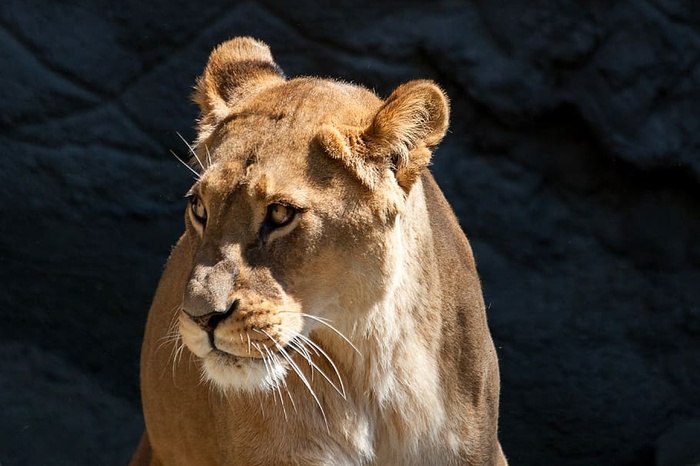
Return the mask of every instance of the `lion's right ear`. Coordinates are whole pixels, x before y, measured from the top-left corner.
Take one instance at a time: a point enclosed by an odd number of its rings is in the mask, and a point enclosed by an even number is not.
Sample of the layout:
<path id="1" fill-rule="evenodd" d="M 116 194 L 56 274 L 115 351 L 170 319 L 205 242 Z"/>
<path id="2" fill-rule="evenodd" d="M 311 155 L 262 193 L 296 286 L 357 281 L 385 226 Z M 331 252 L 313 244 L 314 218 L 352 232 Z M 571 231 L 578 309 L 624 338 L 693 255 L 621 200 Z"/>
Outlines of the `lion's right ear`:
<path id="1" fill-rule="evenodd" d="M 413 80 L 396 88 L 374 115 L 369 126 L 362 128 L 325 124 L 321 127 L 317 137 L 322 146 L 330 156 L 342 161 L 367 187 L 373 190 L 380 180 L 382 171 L 390 168 L 394 174 L 397 182 L 405 192 L 409 192 L 423 169 L 428 166 L 432 153 L 432 149 L 438 145 L 445 135 L 449 121 L 449 103 L 446 95 L 434 82 L 426 80 Z"/>
<path id="2" fill-rule="evenodd" d="M 202 125 L 211 127 L 227 117 L 238 100 L 267 83 L 284 80 L 284 74 L 274 61 L 268 46 L 264 43 L 249 37 L 238 37 L 218 45 L 210 55 L 203 74 L 198 78 L 193 96 L 193 100 L 199 105 L 201 111 L 200 124 L 200 131 L 204 129 Z"/>

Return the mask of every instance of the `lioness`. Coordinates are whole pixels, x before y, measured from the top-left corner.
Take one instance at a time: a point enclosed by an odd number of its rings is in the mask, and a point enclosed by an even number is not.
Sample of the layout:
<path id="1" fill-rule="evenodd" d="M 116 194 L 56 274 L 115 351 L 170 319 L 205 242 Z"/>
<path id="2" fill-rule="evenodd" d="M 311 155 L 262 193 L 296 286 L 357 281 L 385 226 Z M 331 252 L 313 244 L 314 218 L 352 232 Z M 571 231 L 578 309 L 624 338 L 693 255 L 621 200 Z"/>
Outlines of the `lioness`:
<path id="1" fill-rule="evenodd" d="M 448 127 L 448 99 L 431 81 L 412 81 L 398 87 L 384 102 L 362 86 L 308 77 L 286 80 L 263 42 L 239 37 L 216 47 L 196 85 L 194 98 L 201 108 L 196 145 L 192 152 L 197 179 L 187 195 L 185 231 L 169 257 L 149 314 L 142 351 L 141 383 L 146 430 L 131 464 L 164 465 L 506 465 L 497 436 L 499 381 L 497 358 L 488 328 L 480 285 L 470 247 L 450 207 L 427 169 L 433 148 L 441 141 Z"/>

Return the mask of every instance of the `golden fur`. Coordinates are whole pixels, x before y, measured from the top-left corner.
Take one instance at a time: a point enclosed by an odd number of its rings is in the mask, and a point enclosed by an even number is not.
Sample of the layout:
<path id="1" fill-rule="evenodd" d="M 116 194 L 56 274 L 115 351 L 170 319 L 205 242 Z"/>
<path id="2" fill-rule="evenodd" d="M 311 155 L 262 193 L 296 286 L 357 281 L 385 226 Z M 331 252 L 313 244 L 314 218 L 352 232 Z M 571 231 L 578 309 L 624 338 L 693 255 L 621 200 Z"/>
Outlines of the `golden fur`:
<path id="1" fill-rule="evenodd" d="M 412 81 L 397 88 L 385 101 L 360 86 L 313 78 L 285 79 L 264 43 L 248 38 L 236 38 L 215 48 L 193 96 L 202 111 L 193 163 L 199 172 L 185 216 L 186 230 L 173 250 L 158 287 L 148 319 L 142 351 L 141 382 L 146 430 L 131 464 L 162 465 L 506 465 L 497 437 L 499 379 L 497 360 L 487 324 L 481 290 L 470 247 L 443 195 L 427 169 L 432 151 L 447 131 L 449 110 L 445 94 L 431 81 Z"/>

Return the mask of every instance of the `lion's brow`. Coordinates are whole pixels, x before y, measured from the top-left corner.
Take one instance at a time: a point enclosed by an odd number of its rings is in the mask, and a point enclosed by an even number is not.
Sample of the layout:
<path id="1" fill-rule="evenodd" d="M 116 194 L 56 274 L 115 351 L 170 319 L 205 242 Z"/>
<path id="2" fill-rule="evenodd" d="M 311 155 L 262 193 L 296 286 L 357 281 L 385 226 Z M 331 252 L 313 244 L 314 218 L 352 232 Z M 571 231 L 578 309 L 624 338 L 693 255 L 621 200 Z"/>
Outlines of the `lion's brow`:
<path id="1" fill-rule="evenodd" d="M 218 125 L 220 127 L 224 126 L 228 123 L 232 122 L 236 120 L 254 117 L 264 117 L 272 121 L 278 121 L 288 116 L 285 112 L 269 112 L 247 111 L 242 111 L 233 113 L 225 117 Z"/>

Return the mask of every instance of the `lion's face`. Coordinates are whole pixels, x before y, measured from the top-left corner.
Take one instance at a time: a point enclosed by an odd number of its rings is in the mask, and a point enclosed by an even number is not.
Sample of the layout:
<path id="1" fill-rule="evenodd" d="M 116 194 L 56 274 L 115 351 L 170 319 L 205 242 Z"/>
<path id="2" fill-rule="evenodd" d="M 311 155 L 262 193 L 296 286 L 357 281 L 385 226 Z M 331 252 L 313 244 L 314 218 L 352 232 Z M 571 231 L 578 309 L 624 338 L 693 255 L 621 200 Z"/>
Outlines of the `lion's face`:
<path id="1" fill-rule="evenodd" d="M 223 389 L 261 390 L 274 388 L 295 366 L 291 355 L 307 346 L 311 329 L 331 322 L 347 327 L 382 296 L 392 275 L 391 240 L 404 197 L 429 157 L 428 146 L 435 143 L 434 126 L 442 136 L 446 126 L 446 100 L 435 86 L 422 81 L 383 104 L 374 94 L 356 86 L 314 79 L 283 80 L 266 47 L 247 39 L 237 39 L 223 45 L 213 53 L 194 96 L 202 108 L 196 156 L 201 175 L 189 192 L 185 217 L 187 241 L 191 246 L 191 268 L 179 315 L 179 330 L 184 343 L 202 362 L 204 376 Z M 439 104 L 444 107 L 442 121 L 436 124 L 430 118 Z"/>
<path id="2" fill-rule="evenodd" d="M 313 318 L 336 318 L 333 311 L 349 304 L 348 299 L 368 299 L 381 288 L 381 274 L 366 282 L 375 271 L 381 271 L 383 256 L 381 237 L 391 219 L 380 207 L 382 202 L 348 174 L 341 164 L 328 162 L 320 147 L 314 147 L 310 131 L 300 131 L 299 127 L 308 115 L 290 115 L 280 120 L 257 114 L 233 119 L 215 132 L 210 139 L 212 147 L 200 157 L 205 167 L 201 176 L 188 193 L 189 200 L 185 215 L 186 231 L 193 246 L 190 278 L 183 296 L 183 311 L 180 316 L 180 329 L 186 346 L 203 361 L 206 375 L 220 386 L 251 389 L 273 386 L 276 379 L 284 375 L 289 364 L 286 358 L 300 341 L 318 321 Z M 270 356 L 263 364 L 262 356 Z"/>

